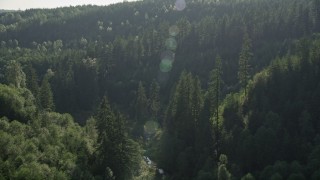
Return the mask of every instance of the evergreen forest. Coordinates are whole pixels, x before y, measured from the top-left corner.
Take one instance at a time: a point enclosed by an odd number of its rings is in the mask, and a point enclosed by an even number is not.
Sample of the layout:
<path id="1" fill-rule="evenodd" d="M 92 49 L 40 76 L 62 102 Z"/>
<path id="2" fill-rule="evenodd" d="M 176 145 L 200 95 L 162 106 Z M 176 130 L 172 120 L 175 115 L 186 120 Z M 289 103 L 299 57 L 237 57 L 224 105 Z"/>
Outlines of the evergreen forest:
<path id="1" fill-rule="evenodd" d="M 133 2 L 125 2 L 104 6 L 89 5 L 62 7 L 52 9 L 0 10 L 0 180 L 16 179 L 135 180 L 286 180 L 320 180 L 320 0 L 142 0 Z"/>

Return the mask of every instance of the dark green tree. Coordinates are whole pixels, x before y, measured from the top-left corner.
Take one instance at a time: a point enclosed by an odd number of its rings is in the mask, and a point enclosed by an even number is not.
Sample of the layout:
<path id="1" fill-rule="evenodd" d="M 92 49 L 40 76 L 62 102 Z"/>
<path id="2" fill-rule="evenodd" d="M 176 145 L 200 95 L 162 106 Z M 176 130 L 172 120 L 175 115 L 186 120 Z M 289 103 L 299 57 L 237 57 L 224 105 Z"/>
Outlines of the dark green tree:
<path id="1" fill-rule="evenodd" d="M 97 173 L 101 175 L 105 178 L 110 177 L 110 175 L 114 176 L 118 179 L 127 179 L 132 177 L 138 166 L 140 161 L 140 152 L 138 144 L 132 140 L 128 138 L 125 131 L 124 120 L 123 116 L 120 113 L 116 114 L 112 111 L 110 106 L 106 97 L 104 97 L 100 105 L 98 112 L 96 116 L 97 121 L 98 137 L 98 151 L 96 155 L 97 167 Z"/>
<path id="2" fill-rule="evenodd" d="M 193 83 L 193 87 L 191 101 L 191 106 L 192 116 L 195 123 L 195 124 L 199 124 L 198 123 L 200 117 L 200 113 L 202 109 L 203 103 L 202 92 L 201 87 L 201 83 L 198 77 L 195 77 Z"/>
<path id="3" fill-rule="evenodd" d="M 193 78 L 191 73 L 182 72 L 174 92 L 166 113 L 165 124 L 165 133 L 163 141 L 161 156 L 165 162 L 164 161 L 162 165 L 169 168 L 168 171 L 176 174 L 176 177 L 190 178 L 193 174 L 195 167 L 195 161 L 194 157 L 195 151 L 197 126 L 202 108 L 202 96 L 201 91 L 200 82 L 197 78 Z"/>
<path id="4" fill-rule="evenodd" d="M 243 89 L 244 87 L 245 95 L 247 94 L 247 86 L 250 76 L 249 71 L 250 65 L 250 61 L 253 55 L 252 53 L 251 40 L 246 30 L 245 31 L 243 37 L 243 42 L 242 47 L 239 58 L 239 64 L 238 77 L 240 85 L 241 85 Z"/>
<path id="5" fill-rule="evenodd" d="M 31 63 L 29 63 L 26 69 L 27 78 L 26 79 L 26 85 L 29 90 L 33 93 L 34 97 L 38 97 L 39 90 L 38 77 L 36 71 L 33 67 Z"/>
<path id="6" fill-rule="evenodd" d="M 136 113 L 136 118 L 138 122 L 144 123 L 146 115 L 147 115 L 148 105 L 148 100 L 146 94 L 145 89 L 141 81 L 139 83 L 136 97 L 137 97 L 135 105 Z"/>
<path id="7" fill-rule="evenodd" d="M 219 114 L 219 107 L 221 95 L 222 78 L 221 77 L 223 72 L 222 71 L 222 63 L 221 58 L 218 54 L 215 60 L 215 68 L 211 71 L 210 75 L 209 90 L 208 89 L 210 112 L 210 117 L 214 120 L 213 124 L 214 124 L 213 130 L 215 139 L 215 148 L 217 159 L 218 159 L 220 152 L 220 133 Z"/>
<path id="8" fill-rule="evenodd" d="M 313 15 L 314 27 L 315 31 L 319 32 L 320 30 L 320 1 L 318 0 L 312 0 Z"/>
<path id="9" fill-rule="evenodd" d="M 176 87 L 171 103 L 171 105 L 168 116 L 167 123 L 170 123 L 171 125 L 167 124 L 167 128 L 173 130 L 174 134 L 179 138 L 184 139 L 186 144 L 193 145 L 194 139 L 194 132 L 195 122 L 192 115 L 192 99 L 194 87 L 194 80 L 191 73 L 182 72 L 179 80 Z"/>
<path id="10" fill-rule="evenodd" d="M 160 87 L 158 83 L 154 80 L 153 80 L 150 86 L 149 96 L 150 102 L 149 101 L 150 105 L 149 104 L 151 115 L 155 118 L 157 118 L 158 113 L 160 109 L 160 99 L 159 95 Z"/>
<path id="11" fill-rule="evenodd" d="M 39 99 L 38 97 L 40 104 L 41 108 L 45 110 L 52 111 L 53 111 L 55 107 L 53 99 L 53 94 L 51 88 L 50 82 L 49 81 L 50 75 L 48 74 L 46 74 L 42 81 L 39 93 Z"/>
<path id="12" fill-rule="evenodd" d="M 112 133 L 111 131 L 114 131 L 113 129 L 109 129 L 114 126 L 113 123 L 115 116 L 110 107 L 107 97 L 104 96 L 99 108 L 98 112 L 95 118 L 96 118 L 96 124 L 98 132 L 98 142 L 101 143 L 106 133 L 107 133 L 106 130 L 110 131 Z"/>

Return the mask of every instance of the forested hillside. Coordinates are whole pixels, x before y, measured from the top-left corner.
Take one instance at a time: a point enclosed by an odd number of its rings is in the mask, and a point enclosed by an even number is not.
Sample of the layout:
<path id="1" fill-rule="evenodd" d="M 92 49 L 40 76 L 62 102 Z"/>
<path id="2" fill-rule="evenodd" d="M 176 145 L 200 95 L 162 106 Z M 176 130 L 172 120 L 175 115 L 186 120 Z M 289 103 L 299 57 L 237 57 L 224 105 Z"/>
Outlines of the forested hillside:
<path id="1" fill-rule="evenodd" d="M 159 1 L 145 0 L 136 2 L 127 2 L 106 6 L 81 6 L 50 9 L 32 9 L 21 11 L 0 12 L 0 179 L 207 179 L 320 179 L 320 0 L 163 0 Z"/>

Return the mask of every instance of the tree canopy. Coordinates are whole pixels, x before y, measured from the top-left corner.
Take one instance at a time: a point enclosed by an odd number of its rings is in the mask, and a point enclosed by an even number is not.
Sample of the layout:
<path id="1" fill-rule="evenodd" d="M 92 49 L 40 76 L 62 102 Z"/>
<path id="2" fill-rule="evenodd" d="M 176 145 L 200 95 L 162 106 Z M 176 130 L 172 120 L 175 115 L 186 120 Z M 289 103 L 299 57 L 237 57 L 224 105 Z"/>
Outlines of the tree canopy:
<path id="1" fill-rule="evenodd" d="M 50 9 L 30 9 L 23 11 L 0 11 L 0 179 L 295 179 L 320 179 L 320 122 L 320 67 L 320 0 L 160 0 L 133 1 L 104 6 L 91 5 Z"/>

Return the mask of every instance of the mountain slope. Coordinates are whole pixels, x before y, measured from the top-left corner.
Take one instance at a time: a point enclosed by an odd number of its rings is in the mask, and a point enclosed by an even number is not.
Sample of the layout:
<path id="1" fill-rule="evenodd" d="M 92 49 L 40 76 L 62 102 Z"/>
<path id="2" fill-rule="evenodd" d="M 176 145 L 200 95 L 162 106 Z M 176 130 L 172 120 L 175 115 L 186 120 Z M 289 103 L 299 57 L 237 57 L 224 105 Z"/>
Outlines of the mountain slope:
<path id="1" fill-rule="evenodd" d="M 255 75 L 249 86 L 249 91 L 247 96 L 243 96 L 243 93 L 236 95 L 229 95 L 225 100 L 222 106 L 223 110 L 222 114 L 224 126 L 226 133 L 225 150 L 232 161 L 244 172 L 255 172 L 254 174 L 261 179 L 267 179 L 278 172 L 283 178 L 287 178 L 294 173 L 304 174 L 307 179 L 318 179 L 319 158 L 315 156 L 319 148 L 319 98 L 320 98 L 319 89 L 320 85 L 319 68 L 320 57 L 318 51 L 320 46 L 319 39 L 314 40 L 302 39 L 296 43 L 295 55 L 288 55 L 282 58 L 275 59 L 268 68 Z M 278 169 L 280 165 L 288 171 L 282 171 Z M 295 170 L 291 168 L 296 165 L 300 167 Z"/>

